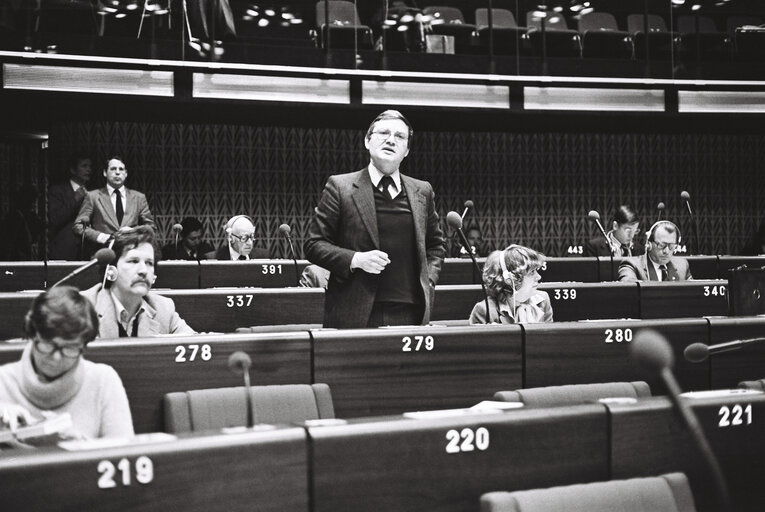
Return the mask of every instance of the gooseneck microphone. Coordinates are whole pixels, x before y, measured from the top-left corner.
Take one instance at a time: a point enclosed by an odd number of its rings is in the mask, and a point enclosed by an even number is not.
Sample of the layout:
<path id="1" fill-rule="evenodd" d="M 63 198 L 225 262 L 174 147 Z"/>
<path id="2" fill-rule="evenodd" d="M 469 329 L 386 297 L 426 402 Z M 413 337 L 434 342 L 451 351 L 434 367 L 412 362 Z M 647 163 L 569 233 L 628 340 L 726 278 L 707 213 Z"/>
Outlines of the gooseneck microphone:
<path id="1" fill-rule="evenodd" d="M 684 356 L 687 361 L 695 363 L 702 362 L 711 355 L 740 349 L 751 343 L 757 343 L 765 341 L 765 337 L 758 337 L 731 341 L 713 345 L 707 345 L 703 343 L 694 343 L 686 347 L 684 351 Z"/>
<path id="2" fill-rule="evenodd" d="M 461 216 L 461 219 L 465 220 L 464 219 L 469 210 L 474 208 L 474 204 L 472 200 L 466 200 L 464 204 L 464 210 Z"/>
<path id="3" fill-rule="evenodd" d="M 681 198 L 685 203 L 690 216 L 694 226 L 695 243 L 694 244 L 695 253 L 693 254 L 698 254 L 700 251 L 700 240 L 698 220 L 694 214 L 691 207 L 690 202 L 690 194 L 684 190 L 680 192 Z"/>
<path id="4" fill-rule="evenodd" d="M 631 356 L 635 363 L 645 371 L 647 375 L 659 376 L 669 392 L 669 397 L 683 422 L 690 432 L 703 458 L 707 464 L 717 491 L 719 502 L 718 510 L 730 512 L 731 508 L 729 493 L 722 471 L 695 414 L 680 395 L 681 390 L 672 372 L 672 368 L 674 364 L 674 355 L 672 349 L 666 339 L 658 332 L 647 328 L 637 333 L 631 347 Z"/>
<path id="5" fill-rule="evenodd" d="M 462 229 L 462 218 L 456 211 L 449 211 L 446 217 L 447 224 L 459 234 L 460 241 L 465 249 L 468 253 L 473 263 L 475 268 L 479 275 L 481 274 L 481 270 L 477 263 L 475 256 L 470 249 L 470 245 Z M 487 324 L 490 317 L 490 312 L 486 288 L 482 278 L 480 282 L 482 288 L 486 310 L 486 314 Z"/>
<path id="6" fill-rule="evenodd" d="M 175 247 L 176 259 L 178 256 L 177 254 L 178 250 L 178 243 L 180 234 L 182 231 L 183 227 L 181 224 L 177 223 L 172 226 L 173 233 L 174 232 L 175 243 Z"/>
<path id="7" fill-rule="evenodd" d="M 116 256 L 113 250 L 109 248 L 101 248 L 94 254 L 94 258 L 85 264 L 79 267 L 54 284 L 51 289 L 64 283 L 75 276 L 83 272 L 96 264 L 106 265 L 114 261 Z"/>
<path id="8" fill-rule="evenodd" d="M 244 387 L 246 395 L 247 419 L 247 427 L 250 428 L 254 426 L 254 416 L 251 392 L 250 376 L 251 360 L 250 356 L 246 353 L 242 351 L 236 351 L 230 355 L 227 362 L 229 370 L 238 375 L 243 375 Z"/>
<path id="9" fill-rule="evenodd" d="M 85 243 L 84 245 L 85 239 L 85 232 L 86 230 L 89 226 L 89 220 L 85 220 L 81 222 L 83 230 L 81 235 L 80 252 L 80 257 L 81 259 L 85 259 Z"/>
<path id="10" fill-rule="evenodd" d="M 663 213 L 665 209 L 665 203 L 660 201 L 657 205 L 657 222 L 661 221 L 663 216 Z"/>
<path id="11" fill-rule="evenodd" d="M 611 280 L 614 280 L 615 275 L 614 274 L 614 256 L 613 251 L 611 248 L 611 244 L 605 231 L 605 230 L 600 221 L 600 216 L 598 212 L 594 210 L 590 210 L 588 213 L 588 218 L 594 221 L 597 225 L 603 237 L 606 242 L 606 247 L 609 251 L 610 263 L 610 270 L 612 275 Z"/>
<path id="12" fill-rule="evenodd" d="M 300 274 L 295 252 L 291 235 L 291 229 L 289 225 L 284 223 L 279 226 L 279 232 L 287 239 L 294 264 L 294 266 L 296 277 L 296 286 L 300 286 Z"/>

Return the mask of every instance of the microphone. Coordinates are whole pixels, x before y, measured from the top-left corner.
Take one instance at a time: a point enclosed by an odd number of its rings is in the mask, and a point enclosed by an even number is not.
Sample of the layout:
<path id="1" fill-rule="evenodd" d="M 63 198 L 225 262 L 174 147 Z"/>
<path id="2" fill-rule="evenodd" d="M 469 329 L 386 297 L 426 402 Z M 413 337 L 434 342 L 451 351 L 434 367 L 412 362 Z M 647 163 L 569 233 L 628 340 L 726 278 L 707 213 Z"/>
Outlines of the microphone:
<path id="1" fill-rule="evenodd" d="M 601 233 L 604 237 L 606 241 L 608 246 L 611 246 L 609 241 L 606 233 L 600 221 L 600 216 L 598 212 L 594 210 L 588 212 L 588 217 L 596 223 Z"/>
<path id="2" fill-rule="evenodd" d="M 647 374 L 660 377 L 669 392 L 669 397 L 683 422 L 690 432 L 709 469 L 718 494 L 719 504 L 719 510 L 726 511 L 731 511 L 730 499 L 727 486 L 718 462 L 710 446 L 694 412 L 680 396 L 681 390 L 672 372 L 672 368 L 674 364 L 674 355 L 672 349 L 666 339 L 655 330 L 645 329 L 637 333 L 631 347 L 631 357 Z"/>
<path id="3" fill-rule="evenodd" d="M 83 259 L 85 258 L 84 246 L 85 236 L 85 232 L 86 230 L 89 226 L 89 222 L 88 220 L 84 220 L 81 222 L 83 230 L 81 235 L 80 254 L 80 258 Z"/>
<path id="4" fill-rule="evenodd" d="M 287 239 L 294 264 L 295 271 L 296 277 L 296 286 L 299 286 L 300 278 L 300 274 L 297 261 L 292 239 L 290 233 L 291 235 L 291 229 L 289 225 L 283 222 L 278 228 L 280 233 Z"/>
<path id="5" fill-rule="evenodd" d="M 470 245 L 462 229 L 463 224 L 461 215 L 454 211 L 447 212 L 446 220 L 448 225 L 458 233 L 460 241 L 465 249 L 468 253 L 475 267 L 480 276 L 481 270 L 478 265 L 474 254 L 470 249 Z M 480 283 L 482 288 L 486 310 L 486 319 L 489 324 L 490 312 L 488 300 L 488 295 L 486 290 L 485 284 L 481 278 Z"/>
<path id="6" fill-rule="evenodd" d="M 177 259 L 178 244 L 179 236 L 183 228 L 182 224 L 177 223 L 172 226 L 172 227 L 175 237 L 175 256 Z"/>
<path id="7" fill-rule="evenodd" d="M 464 204 L 464 210 L 461 216 L 461 219 L 464 219 L 469 209 L 470 209 L 474 208 L 474 204 L 472 200 L 466 200 Z"/>
<path id="8" fill-rule="evenodd" d="M 229 370 L 238 375 L 243 375 L 244 385 L 246 395 L 247 413 L 247 427 L 250 428 L 254 425 L 254 418 L 252 397 L 250 391 L 251 387 L 250 380 L 250 368 L 252 364 L 250 356 L 246 353 L 242 351 L 236 351 L 230 355 L 227 362 Z"/>
<path id="9" fill-rule="evenodd" d="M 695 244 L 695 248 L 697 254 L 699 251 L 699 233 L 698 220 L 694 214 L 691 208 L 690 201 L 690 195 L 687 191 L 683 190 L 680 195 L 682 200 L 685 201 L 686 206 L 694 226 Z"/>
<path id="10" fill-rule="evenodd" d="M 663 213 L 665 209 L 665 203 L 660 201 L 657 205 L 657 212 L 658 210 L 657 217 L 657 222 L 658 222 L 662 219 Z"/>
<path id="11" fill-rule="evenodd" d="M 684 351 L 684 356 L 687 361 L 695 363 L 703 362 L 711 355 L 740 349 L 749 344 L 765 341 L 765 337 L 751 338 L 731 341 L 713 345 L 707 345 L 703 343 L 694 343 L 686 347 Z"/>
<path id="12" fill-rule="evenodd" d="M 62 284 L 77 275 L 83 272 L 96 264 L 106 265 L 114 261 L 116 257 L 114 251 L 108 248 L 102 248 L 96 252 L 93 259 L 68 274 L 63 278 L 54 284 L 51 289 Z"/>

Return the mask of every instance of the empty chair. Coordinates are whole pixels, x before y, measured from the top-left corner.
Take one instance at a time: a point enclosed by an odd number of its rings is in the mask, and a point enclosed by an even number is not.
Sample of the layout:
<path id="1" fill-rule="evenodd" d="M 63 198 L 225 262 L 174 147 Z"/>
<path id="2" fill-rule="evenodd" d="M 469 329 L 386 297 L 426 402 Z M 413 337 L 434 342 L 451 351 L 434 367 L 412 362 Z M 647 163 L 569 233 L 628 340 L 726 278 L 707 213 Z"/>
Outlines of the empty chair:
<path id="1" fill-rule="evenodd" d="M 494 52 L 498 54 L 508 54 L 513 55 L 518 54 L 526 35 L 526 29 L 518 27 L 514 16 L 512 12 L 506 9 L 492 9 L 492 20 L 494 47 Z M 479 39 L 479 43 L 482 48 L 487 48 L 489 43 L 489 37 L 488 8 L 480 8 L 475 11 L 476 26 Z"/>
<path id="2" fill-rule="evenodd" d="M 615 18 L 611 13 L 599 12 L 592 12 L 581 15 L 578 24 L 579 31 L 582 35 L 582 57 L 621 58 L 632 58 L 634 52 L 632 36 L 627 32 L 619 29 Z"/>
<path id="3" fill-rule="evenodd" d="M 728 60 L 730 56 L 729 39 L 726 33 L 720 32 L 711 17 L 702 15 L 682 15 L 677 17 L 677 30 L 679 34 L 680 46 L 679 51 L 684 59 L 694 59 L 698 61 L 715 61 Z"/>
<path id="4" fill-rule="evenodd" d="M 536 55 L 542 55 L 550 57 L 581 57 L 581 40 L 580 35 L 577 31 L 569 29 L 563 15 L 552 11 L 528 11 L 526 17 L 527 33 L 532 51 Z"/>
<path id="5" fill-rule="evenodd" d="M 521 389 L 513 391 L 500 391 L 494 394 L 493 399 L 498 401 L 521 402 L 528 406 L 535 407 L 549 407 L 578 404 L 605 398 L 612 398 L 623 397 L 634 398 L 651 397 L 650 388 L 646 382 L 642 381 L 633 382 L 618 382 L 553 386 Z"/>
<path id="6" fill-rule="evenodd" d="M 761 380 L 747 381 L 743 381 L 738 384 L 738 387 L 744 389 L 749 389 L 761 391 L 765 392 L 765 379 L 759 379 Z"/>
<path id="7" fill-rule="evenodd" d="M 755 16 L 730 16 L 727 20 L 727 32 L 730 39 L 733 43 L 734 52 L 737 60 L 746 61 L 760 61 L 765 60 L 765 26 L 763 26 L 763 19 Z"/>
<path id="8" fill-rule="evenodd" d="M 247 406 L 243 387 L 206 389 L 169 393 L 164 396 L 165 431 L 174 433 L 201 431 L 246 425 Z M 326 384 L 298 384 L 291 385 L 253 386 L 250 391 L 253 402 L 253 423 L 285 423 L 319 419 L 335 418 L 330 389 Z"/>
<path id="9" fill-rule="evenodd" d="M 645 17 L 643 14 L 629 14 L 627 20 L 627 25 L 628 31 L 632 36 L 634 43 L 635 58 L 644 59 L 646 52 L 646 37 L 649 49 L 649 58 L 667 60 L 671 59 L 674 48 L 674 34 L 668 31 L 667 27 L 663 18 L 659 15 L 648 15 L 648 34 L 646 36 L 644 23 Z"/>
<path id="10" fill-rule="evenodd" d="M 327 0 L 329 17 L 328 22 L 330 28 L 329 43 L 331 48 L 352 48 L 371 49 L 373 45 L 373 37 L 371 28 L 361 23 L 353 2 L 344 0 Z M 327 23 L 325 8 L 325 0 L 316 3 L 316 24 L 320 29 L 322 47 L 326 47 Z"/>
<path id="11" fill-rule="evenodd" d="M 687 477 L 682 473 L 668 473 L 660 476 L 609 481 L 512 492 L 491 492 L 481 496 L 481 512 L 558 512 L 564 510 L 570 512 L 610 512 L 614 511 L 627 512 L 692 512 L 696 510 L 693 495 Z"/>
<path id="12" fill-rule="evenodd" d="M 439 6 L 428 6 L 423 9 L 423 14 L 432 18 L 430 23 L 433 34 L 440 35 L 453 36 L 455 43 L 455 51 L 458 53 L 466 53 L 470 52 L 473 46 L 473 38 L 476 30 L 476 26 L 472 24 L 466 24 L 462 13 L 457 7 Z"/>

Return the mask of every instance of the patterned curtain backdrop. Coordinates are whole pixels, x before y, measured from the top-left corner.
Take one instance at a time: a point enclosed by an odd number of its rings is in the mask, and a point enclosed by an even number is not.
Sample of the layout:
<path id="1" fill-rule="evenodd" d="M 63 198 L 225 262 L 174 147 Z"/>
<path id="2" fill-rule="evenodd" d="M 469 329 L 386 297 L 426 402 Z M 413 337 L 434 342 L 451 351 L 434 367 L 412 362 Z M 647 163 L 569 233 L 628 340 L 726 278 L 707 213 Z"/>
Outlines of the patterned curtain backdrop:
<path id="1" fill-rule="evenodd" d="M 665 217 L 677 222 L 693 252 L 709 254 L 735 254 L 746 242 L 765 215 L 762 194 L 765 189 L 765 175 L 760 171 L 765 155 L 765 135 L 718 134 L 449 132 L 417 131 L 403 171 L 433 183 L 439 211 L 442 219 L 449 210 L 462 211 L 464 200 L 474 200 L 475 208 L 466 219 L 466 227 L 478 226 L 492 248 L 512 243 L 526 244 L 551 256 L 564 256 L 598 231 L 586 218 L 590 208 L 599 211 L 606 225 L 618 204 L 631 203 L 641 215 L 643 231 L 656 220 L 658 201 L 666 204 Z M 270 248 L 272 257 L 287 257 L 287 245 L 278 235 L 278 225 L 288 223 L 299 245 L 306 237 L 310 218 L 329 174 L 358 170 L 368 163 L 363 144 L 364 129 L 261 127 L 233 125 L 157 124 L 134 122 L 82 122 L 60 125 L 51 131 L 51 169 L 63 170 L 66 156 L 87 147 L 100 170 L 107 155 L 122 154 L 129 172 L 128 186 L 146 193 L 164 243 L 171 241 L 171 226 L 186 216 L 198 216 L 206 227 L 206 238 L 216 245 L 224 243 L 223 225 L 232 214 L 248 214 L 254 218 L 261 245 Z M 698 239 L 679 192 L 688 190 L 700 228 Z"/>

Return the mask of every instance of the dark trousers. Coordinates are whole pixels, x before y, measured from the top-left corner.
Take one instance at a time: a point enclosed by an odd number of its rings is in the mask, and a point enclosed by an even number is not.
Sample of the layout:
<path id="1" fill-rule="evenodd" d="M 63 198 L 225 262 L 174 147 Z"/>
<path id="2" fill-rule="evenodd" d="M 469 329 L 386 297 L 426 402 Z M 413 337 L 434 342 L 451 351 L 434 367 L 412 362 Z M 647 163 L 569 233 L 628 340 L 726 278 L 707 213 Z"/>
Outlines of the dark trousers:
<path id="1" fill-rule="evenodd" d="M 421 325 L 424 312 L 424 304 L 414 304 L 390 302 L 374 302 L 372 310 L 366 327 L 394 326 L 399 325 Z"/>

